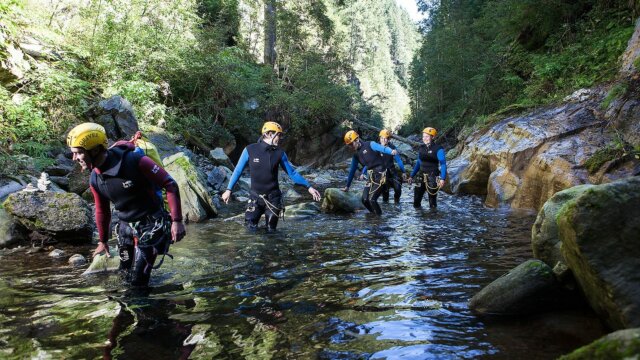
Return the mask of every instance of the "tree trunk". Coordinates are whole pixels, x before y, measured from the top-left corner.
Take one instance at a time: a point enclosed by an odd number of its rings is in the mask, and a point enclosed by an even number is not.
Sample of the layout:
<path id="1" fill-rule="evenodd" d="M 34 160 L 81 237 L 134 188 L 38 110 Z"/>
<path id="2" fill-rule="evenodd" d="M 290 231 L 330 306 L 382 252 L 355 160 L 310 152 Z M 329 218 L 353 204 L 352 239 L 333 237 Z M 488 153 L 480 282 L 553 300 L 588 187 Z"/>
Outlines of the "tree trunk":
<path id="1" fill-rule="evenodd" d="M 265 38 L 264 51 L 264 63 L 267 64 L 274 65 L 276 60 L 276 48 L 275 50 L 276 42 L 276 0 L 265 0 L 264 15 L 265 30 L 264 33 Z"/>

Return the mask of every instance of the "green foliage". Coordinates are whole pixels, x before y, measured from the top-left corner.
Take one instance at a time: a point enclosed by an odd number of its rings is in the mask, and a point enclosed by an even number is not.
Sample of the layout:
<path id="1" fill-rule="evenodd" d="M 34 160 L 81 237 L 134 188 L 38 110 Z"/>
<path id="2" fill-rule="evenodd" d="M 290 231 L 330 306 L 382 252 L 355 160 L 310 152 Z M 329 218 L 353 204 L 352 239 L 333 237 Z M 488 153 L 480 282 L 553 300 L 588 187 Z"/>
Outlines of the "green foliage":
<path id="1" fill-rule="evenodd" d="M 624 83 L 617 83 L 607 94 L 601 105 L 602 110 L 603 109 L 607 109 L 611 104 L 614 100 L 619 98 L 626 94 L 628 89 L 628 84 Z"/>
<path id="2" fill-rule="evenodd" d="M 443 0 L 434 8 L 421 1 L 422 7 L 431 11 L 431 17 L 425 29 L 425 39 L 411 67 L 412 77 L 410 88 L 413 116 L 410 122 L 418 125 L 405 127 L 404 132 L 427 125 L 446 128 L 457 124 L 473 122 L 482 115 L 493 114 L 514 104 L 524 108 L 557 101 L 579 88 L 590 87 L 614 78 L 619 66 L 618 61 L 633 31 L 633 21 L 628 8 L 631 4 L 624 1 L 581 0 L 577 1 L 559 0 L 527 1 L 515 0 L 479 0 L 467 2 Z"/>
<path id="3" fill-rule="evenodd" d="M 585 162 L 585 166 L 589 173 L 592 174 L 596 173 L 606 162 L 617 159 L 621 158 L 624 153 L 622 149 L 611 147 L 606 147 L 598 150 Z"/>

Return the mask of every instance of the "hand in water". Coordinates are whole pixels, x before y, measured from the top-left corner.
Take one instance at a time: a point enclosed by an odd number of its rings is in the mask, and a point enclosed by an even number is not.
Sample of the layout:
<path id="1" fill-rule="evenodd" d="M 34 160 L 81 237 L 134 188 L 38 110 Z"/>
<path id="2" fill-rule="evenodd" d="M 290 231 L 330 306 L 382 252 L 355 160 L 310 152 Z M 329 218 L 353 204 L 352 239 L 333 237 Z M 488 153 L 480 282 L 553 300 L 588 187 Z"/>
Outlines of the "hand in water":
<path id="1" fill-rule="evenodd" d="M 413 181 L 412 177 L 408 176 L 407 177 L 406 182 L 410 185 L 411 185 Z"/>
<path id="2" fill-rule="evenodd" d="M 228 204 L 231 194 L 231 192 L 230 190 L 226 190 L 222 195 L 221 197 L 225 204 Z"/>
<path id="3" fill-rule="evenodd" d="M 358 179 L 362 181 L 365 180 L 365 175 L 363 174 L 361 174 Z"/>
<path id="4" fill-rule="evenodd" d="M 445 180 L 441 179 L 438 181 L 438 185 L 440 189 L 441 188 L 444 186 L 445 182 Z"/>
<path id="5" fill-rule="evenodd" d="M 173 223 L 172 221 L 171 232 L 172 242 L 174 243 L 180 241 L 186 234 L 186 232 L 184 224 L 180 221 L 174 221 Z"/>
<path id="6" fill-rule="evenodd" d="M 342 190 L 342 191 L 347 192 L 348 192 L 349 188 L 348 187 L 344 187 Z"/>
<path id="7" fill-rule="evenodd" d="M 394 149 L 393 149 L 391 153 L 391 155 L 395 156 L 396 155 L 398 154 L 398 151 Z"/>
<path id="8" fill-rule="evenodd" d="M 308 190 L 308 191 L 312 196 L 314 200 L 315 201 L 319 201 L 321 198 L 321 194 L 317 190 L 312 187 L 311 186 Z"/>
<path id="9" fill-rule="evenodd" d="M 99 243 L 95 250 L 94 251 L 92 256 L 94 257 L 104 252 L 107 257 L 111 257 L 111 255 L 109 251 L 108 245 L 102 242 L 99 242 Z"/>

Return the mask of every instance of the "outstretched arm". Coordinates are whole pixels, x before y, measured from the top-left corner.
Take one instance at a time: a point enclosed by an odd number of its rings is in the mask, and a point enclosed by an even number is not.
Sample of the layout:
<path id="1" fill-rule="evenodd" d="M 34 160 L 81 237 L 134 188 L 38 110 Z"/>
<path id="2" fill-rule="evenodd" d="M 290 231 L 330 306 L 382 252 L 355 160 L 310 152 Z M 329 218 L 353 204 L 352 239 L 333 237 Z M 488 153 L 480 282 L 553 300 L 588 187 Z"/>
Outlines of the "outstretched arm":
<path id="1" fill-rule="evenodd" d="M 307 187 L 308 191 L 312 196 L 315 201 L 319 201 L 321 197 L 319 192 L 310 185 L 305 178 L 298 173 L 293 167 L 288 160 L 287 154 L 283 152 L 280 163 L 289 176 L 296 184 L 301 185 Z"/>
<path id="2" fill-rule="evenodd" d="M 352 160 L 346 184 L 345 191 L 347 191 L 350 186 L 358 166 L 359 161 L 358 160 L 356 155 L 352 156 Z"/>
<path id="3" fill-rule="evenodd" d="M 231 194 L 232 189 L 240 177 L 247 163 L 249 158 L 247 149 L 245 148 L 242 153 L 240 157 L 229 182 L 226 190 L 221 197 L 225 204 L 228 204 Z"/>
<path id="4" fill-rule="evenodd" d="M 94 250 L 93 257 L 105 251 L 107 256 L 110 257 L 107 243 L 108 241 L 108 235 L 111 218 L 111 214 L 110 203 L 108 199 L 99 194 L 97 190 L 90 184 L 90 189 L 94 199 L 95 207 L 95 219 L 99 237 L 99 242 L 98 247 Z"/>

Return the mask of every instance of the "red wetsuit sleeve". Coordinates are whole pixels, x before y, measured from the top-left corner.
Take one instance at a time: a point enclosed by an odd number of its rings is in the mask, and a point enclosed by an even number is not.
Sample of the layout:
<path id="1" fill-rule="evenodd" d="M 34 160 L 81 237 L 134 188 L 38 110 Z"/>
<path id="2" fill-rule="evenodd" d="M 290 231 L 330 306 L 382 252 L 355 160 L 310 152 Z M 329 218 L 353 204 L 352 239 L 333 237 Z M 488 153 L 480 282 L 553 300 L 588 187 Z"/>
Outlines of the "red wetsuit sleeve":
<path id="1" fill-rule="evenodd" d="M 111 214 L 110 203 L 108 199 L 99 194 L 93 186 L 89 186 L 94 198 L 96 226 L 97 226 L 99 237 L 99 242 L 107 243 L 108 239 L 109 226 L 111 221 Z"/>
<path id="2" fill-rule="evenodd" d="M 172 221 L 182 221 L 182 215 L 180 197 L 178 185 L 175 181 L 164 169 L 159 166 L 150 158 L 146 156 L 143 156 L 138 165 L 140 171 L 150 182 L 166 190 L 167 196 L 167 200 L 169 205 Z"/>

